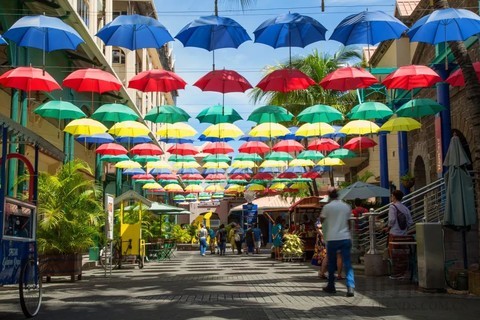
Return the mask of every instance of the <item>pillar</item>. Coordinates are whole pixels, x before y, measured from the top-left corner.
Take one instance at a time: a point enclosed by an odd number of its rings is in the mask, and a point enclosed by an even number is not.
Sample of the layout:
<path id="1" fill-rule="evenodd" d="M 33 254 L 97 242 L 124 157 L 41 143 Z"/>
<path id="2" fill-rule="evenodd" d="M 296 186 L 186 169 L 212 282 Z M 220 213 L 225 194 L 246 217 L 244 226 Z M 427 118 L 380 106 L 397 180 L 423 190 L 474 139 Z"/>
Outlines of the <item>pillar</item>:
<path id="1" fill-rule="evenodd" d="M 451 137 L 451 120 L 450 103 L 450 99 L 449 84 L 445 82 L 441 82 L 436 84 L 437 92 L 437 102 L 445 107 L 445 109 L 439 113 L 440 120 L 441 126 L 441 139 L 442 159 L 442 163 L 445 158 L 450 143 Z M 435 71 L 438 73 L 443 80 L 447 79 L 453 66 L 444 66 L 446 65 L 441 63 L 434 66 Z M 443 174 L 445 173 L 447 168 L 443 166 Z"/>
<path id="2" fill-rule="evenodd" d="M 405 132 L 398 132 L 398 144 L 399 166 L 399 173 L 400 177 L 408 173 L 409 172 L 408 153 L 408 142 L 407 133 Z M 401 190 L 404 194 L 408 194 L 409 190 L 405 188 L 402 184 L 400 184 L 400 188 Z"/>
<path id="3" fill-rule="evenodd" d="M 379 147 L 380 169 L 380 186 L 384 188 L 389 189 L 390 185 L 388 166 L 388 154 L 387 133 L 385 132 L 380 132 L 378 136 L 379 140 Z M 382 198 L 382 203 L 387 204 L 389 199 L 387 198 Z"/>

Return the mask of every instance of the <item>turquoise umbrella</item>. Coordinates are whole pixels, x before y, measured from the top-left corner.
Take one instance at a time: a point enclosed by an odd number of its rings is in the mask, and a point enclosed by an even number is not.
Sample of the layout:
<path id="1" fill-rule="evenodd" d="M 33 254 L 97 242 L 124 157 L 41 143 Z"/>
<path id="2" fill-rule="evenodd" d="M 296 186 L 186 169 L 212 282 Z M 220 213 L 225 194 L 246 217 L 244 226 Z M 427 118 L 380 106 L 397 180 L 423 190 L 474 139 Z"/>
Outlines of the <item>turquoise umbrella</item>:
<path id="1" fill-rule="evenodd" d="M 213 162 L 217 163 L 222 162 L 230 162 L 231 160 L 231 159 L 228 155 L 222 154 L 210 154 L 202 159 L 203 162 Z"/>
<path id="2" fill-rule="evenodd" d="M 261 161 L 263 160 L 261 156 L 260 156 L 256 153 L 249 154 L 245 153 L 240 153 L 235 156 L 235 160 L 242 161 L 255 161 L 253 162 Z"/>
<path id="3" fill-rule="evenodd" d="M 39 115 L 44 118 L 53 118 L 58 120 L 71 119 L 76 119 L 85 118 L 86 114 L 79 108 L 73 104 L 69 102 L 65 101 L 48 101 L 35 109 L 34 113 Z"/>
<path id="4" fill-rule="evenodd" d="M 406 117 L 419 118 L 424 116 L 433 115 L 438 113 L 445 109 L 444 106 L 431 99 L 423 98 L 415 99 L 411 100 L 404 104 L 395 112 L 398 116 L 402 117 Z"/>
<path id="5" fill-rule="evenodd" d="M 114 163 L 122 161 L 130 160 L 130 158 L 126 155 L 105 155 L 101 157 L 100 160 L 106 162 L 110 162 Z"/>
<path id="6" fill-rule="evenodd" d="M 288 161 L 293 160 L 293 156 L 286 152 L 282 152 L 278 151 L 279 152 L 272 152 L 267 155 L 266 155 L 265 159 L 268 160 L 269 160 Z"/>
<path id="7" fill-rule="evenodd" d="M 307 108 L 303 110 L 299 115 L 298 113 L 297 119 L 302 122 L 313 123 L 324 122 L 329 123 L 340 120 L 343 120 L 343 116 L 341 112 L 331 106 L 319 104 Z"/>
<path id="8" fill-rule="evenodd" d="M 238 120 L 242 120 L 242 118 L 238 112 L 232 108 L 227 106 L 219 105 L 215 105 L 202 110 L 196 117 L 201 123 L 209 123 L 213 124 L 226 123 L 232 123 Z"/>
<path id="9" fill-rule="evenodd" d="M 334 150 L 327 155 L 327 157 L 332 158 L 344 159 L 349 158 L 353 158 L 357 157 L 357 154 L 354 152 L 350 150 L 342 148 Z"/>
<path id="10" fill-rule="evenodd" d="M 190 115 L 180 108 L 176 106 L 170 105 L 164 105 L 151 108 L 145 116 L 144 119 L 155 123 L 168 123 L 172 124 L 178 122 L 185 122 L 190 119 Z"/>
<path id="11" fill-rule="evenodd" d="M 113 103 L 111 104 L 105 104 L 99 107 L 91 116 L 91 118 L 97 120 L 101 122 L 119 122 L 131 120 L 134 121 L 138 119 L 139 115 L 129 107 L 122 104 Z"/>
<path id="12" fill-rule="evenodd" d="M 275 123 L 288 121 L 292 120 L 293 116 L 288 110 L 282 107 L 269 105 L 267 106 L 263 106 L 256 109 L 252 112 L 248 118 L 249 122 L 250 121 L 256 122 L 258 124 L 275 122 Z"/>
<path id="13" fill-rule="evenodd" d="M 377 102 L 373 102 L 365 102 L 358 105 L 351 110 L 349 118 L 353 120 L 365 120 L 378 119 L 382 119 L 392 116 L 393 112 L 389 107 L 384 104 Z"/>
<path id="14" fill-rule="evenodd" d="M 302 152 L 296 157 L 299 159 L 303 159 L 307 160 L 318 161 L 326 157 L 321 153 L 321 152 L 313 150 L 306 150 Z"/>

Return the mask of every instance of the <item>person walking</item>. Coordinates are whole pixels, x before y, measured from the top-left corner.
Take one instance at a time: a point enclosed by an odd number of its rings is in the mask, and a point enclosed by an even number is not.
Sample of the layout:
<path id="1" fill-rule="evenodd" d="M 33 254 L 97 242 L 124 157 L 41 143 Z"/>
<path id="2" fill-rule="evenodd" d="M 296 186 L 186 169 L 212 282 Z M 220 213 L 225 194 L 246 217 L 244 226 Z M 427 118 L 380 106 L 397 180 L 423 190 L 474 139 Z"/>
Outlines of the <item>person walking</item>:
<path id="1" fill-rule="evenodd" d="M 215 254 L 216 235 L 216 233 L 212 227 L 208 228 L 207 229 L 209 236 L 209 245 L 211 254 Z"/>
<path id="2" fill-rule="evenodd" d="M 253 230 L 255 245 L 255 250 L 257 254 L 259 254 L 262 243 L 262 235 L 263 237 L 261 230 L 255 222 L 253 226 Z"/>
<path id="3" fill-rule="evenodd" d="M 217 242 L 219 249 L 220 255 L 225 255 L 226 246 L 227 236 L 227 232 L 226 232 L 224 224 L 221 224 L 218 229 L 216 234 Z"/>
<path id="4" fill-rule="evenodd" d="M 242 254 L 242 244 L 244 233 L 244 231 L 238 223 L 235 227 L 234 236 L 235 246 L 237 249 L 237 253 L 238 255 Z"/>
<path id="5" fill-rule="evenodd" d="M 200 224 L 200 229 L 198 233 L 199 240 L 200 246 L 200 254 L 205 257 L 205 253 L 207 248 L 207 240 L 208 232 L 204 225 L 205 224 Z"/>
<path id="6" fill-rule="evenodd" d="M 354 278 L 354 274 L 351 262 L 351 257 L 350 253 L 352 246 L 351 236 L 349 228 L 349 222 L 351 215 L 351 207 L 346 203 L 338 199 L 338 194 L 336 189 L 332 189 L 329 193 L 330 202 L 323 207 L 320 218 L 324 229 L 324 235 L 327 246 L 328 280 L 328 285 L 322 289 L 327 293 L 336 293 L 335 282 L 336 256 L 339 250 L 341 253 L 346 273 L 347 297 L 353 297 L 355 285 Z"/>
<path id="7" fill-rule="evenodd" d="M 254 252 L 255 241 L 254 236 L 253 229 L 251 225 L 249 225 L 247 230 L 245 234 L 245 240 L 247 248 L 247 256 L 249 253 L 253 254 Z"/>
<path id="8" fill-rule="evenodd" d="M 282 260 L 281 255 L 281 248 L 283 245 L 283 241 L 282 243 L 283 238 L 282 217 L 280 216 L 279 215 L 276 219 L 274 224 L 272 228 L 272 235 L 274 251 L 275 259 L 278 260 Z"/>
<path id="9" fill-rule="evenodd" d="M 235 238 L 235 234 L 236 224 L 232 222 L 230 230 L 228 232 L 228 240 L 231 245 L 232 253 L 233 254 L 235 254 L 236 245 Z"/>

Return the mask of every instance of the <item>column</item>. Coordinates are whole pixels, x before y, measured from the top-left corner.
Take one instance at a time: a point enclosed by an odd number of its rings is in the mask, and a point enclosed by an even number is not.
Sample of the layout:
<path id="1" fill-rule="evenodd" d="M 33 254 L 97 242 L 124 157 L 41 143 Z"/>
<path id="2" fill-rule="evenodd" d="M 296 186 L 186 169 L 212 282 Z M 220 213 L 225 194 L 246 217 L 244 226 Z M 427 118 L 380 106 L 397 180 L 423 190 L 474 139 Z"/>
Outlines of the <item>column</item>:
<path id="1" fill-rule="evenodd" d="M 449 84 L 445 82 L 441 82 L 436 84 L 437 92 L 437 102 L 445 107 L 445 109 L 439 113 L 440 120 L 441 126 L 441 139 L 442 163 L 445 158 L 450 143 L 451 137 L 451 120 L 450 103 L 450 99 Z M 445 64 L 441 63 L 434 66 L 435 71 L 440 75 L 443 80 L 447 79 L 453 66 L 445 66 Z M 442 167 L 444 168 L 443 175 L 446 171 L 446 167 Z"/>
<path id="2" fill-rule="evenodd" d="M 390 186 L 388 166 L 388 153 L 387 134 L 389 133 L 384 132 L 380 132 L 378 136 L 379 140 L 379 144 L 380 170 L 380 186 L 389 190 Z M 389 200 L 388 198 L 382 198 L 382 203 L 387 204 Z"/>

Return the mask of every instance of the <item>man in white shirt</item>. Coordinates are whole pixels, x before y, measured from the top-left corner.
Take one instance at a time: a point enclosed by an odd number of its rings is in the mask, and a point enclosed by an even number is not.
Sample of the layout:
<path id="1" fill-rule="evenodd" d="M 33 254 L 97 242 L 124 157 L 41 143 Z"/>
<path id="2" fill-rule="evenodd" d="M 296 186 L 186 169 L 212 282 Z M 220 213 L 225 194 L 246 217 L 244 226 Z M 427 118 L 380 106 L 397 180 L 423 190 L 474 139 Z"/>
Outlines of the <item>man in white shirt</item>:
<path id="1" fill-rule="evenodd" d="M 205 252 L 207 247 L 207 243 L 206 239 L 207 239 L 208 232 L 204 225 L 202 224 L 201 223 L 200 228 L 198 234 L 200 245 L 200 254 L 203 256 L 205 256 Z"/>
<path id="2" fill-rule="evenodd" d="M 354 292 L 355 284 L 350 252 L 352 247 L 351 234 L 349 228 L 352 209 L 348 204 L 338 199 L 338 194 L 336 188 L 329 192 L 330 203 L 324 206 L 320 218 L 323 224 L 325 241 L 327 242 L 328 282 L 327 286 L 323 288 L 323 291 L 329 293 L 336 293 L 335 282 L 336 257 L 337 251 L 341 252 L 346 274 L 347 297 L 354 297 Z"/>

